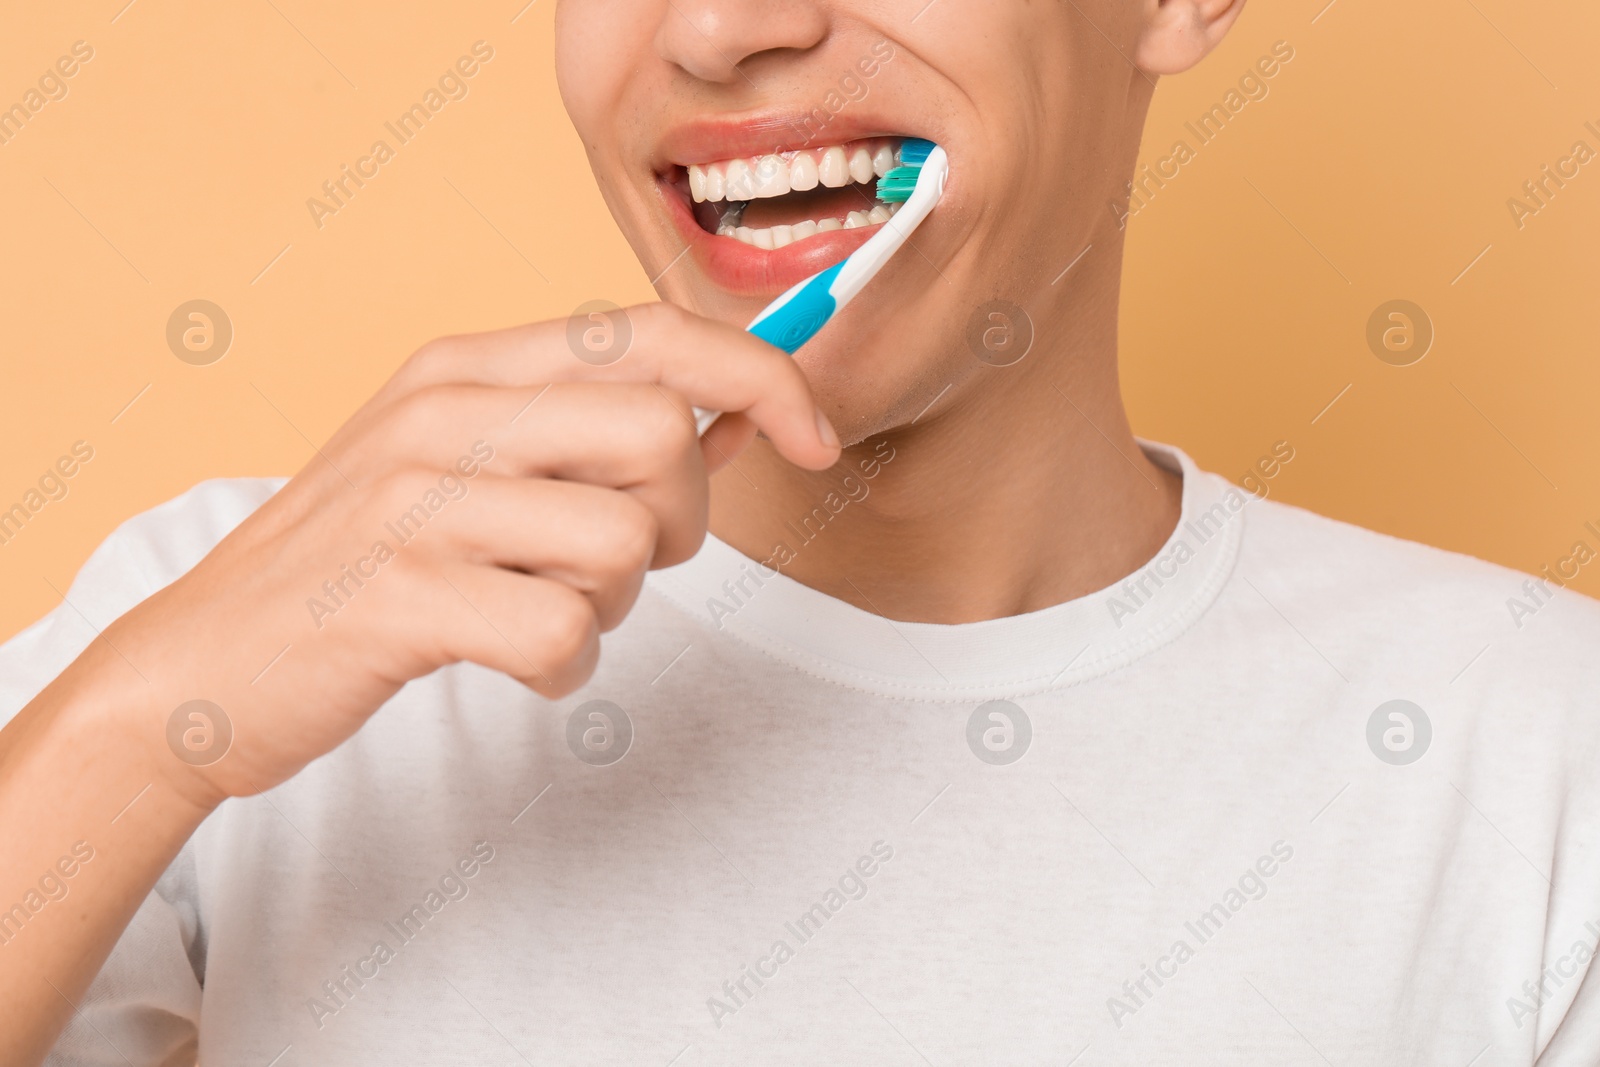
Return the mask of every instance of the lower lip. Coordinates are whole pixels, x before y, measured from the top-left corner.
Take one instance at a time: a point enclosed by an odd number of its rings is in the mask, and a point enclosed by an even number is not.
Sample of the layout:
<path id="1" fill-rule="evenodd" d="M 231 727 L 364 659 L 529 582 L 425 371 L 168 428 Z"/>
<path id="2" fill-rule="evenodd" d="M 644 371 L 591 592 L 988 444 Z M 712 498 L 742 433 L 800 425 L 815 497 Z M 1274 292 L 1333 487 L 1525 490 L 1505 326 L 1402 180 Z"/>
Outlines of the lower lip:
<path id="1" fill-rule="evenodd" d="M 820 233 L 778 249 L 765 250 L 732 238 L 709 233 L 699 225 L 682 193 L 664 178 L 658 183 L 675 225 L 704 274 L 716 285 L 734 294 L 773 297 L 846 258 L 879 231 L 881 224 Z"/>

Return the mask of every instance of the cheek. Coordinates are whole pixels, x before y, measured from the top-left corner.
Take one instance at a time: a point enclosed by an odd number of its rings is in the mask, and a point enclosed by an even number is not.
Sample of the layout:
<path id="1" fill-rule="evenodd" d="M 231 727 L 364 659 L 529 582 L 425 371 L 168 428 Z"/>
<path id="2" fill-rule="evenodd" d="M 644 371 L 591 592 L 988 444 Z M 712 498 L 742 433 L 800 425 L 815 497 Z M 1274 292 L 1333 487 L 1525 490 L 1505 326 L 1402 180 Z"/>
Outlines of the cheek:
<path id="1" fill-rule="evenodd" d="M 594 143 L 615 117 L 615 109 L 628 90 L 631 72 L 646 67 L 653 54 L 654 20 L 650 13 L 651 5 L 641 0 L 561 0 L 556 10 L 554 50 L 558 88 L 567 111 L 587 146 Z"/>

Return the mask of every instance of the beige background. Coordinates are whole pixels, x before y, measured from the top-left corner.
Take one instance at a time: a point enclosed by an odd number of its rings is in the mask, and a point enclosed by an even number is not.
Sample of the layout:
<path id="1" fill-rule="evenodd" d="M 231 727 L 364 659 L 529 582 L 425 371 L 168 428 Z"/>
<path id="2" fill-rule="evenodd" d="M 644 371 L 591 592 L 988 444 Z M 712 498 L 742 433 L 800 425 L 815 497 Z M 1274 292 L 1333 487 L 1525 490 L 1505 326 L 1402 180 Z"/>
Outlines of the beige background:
<path id="1" fill-rule="evenodd" d="M 5 354 L 0 410 L 0 510 L 19 500 L 80 439 L 95 455 L 0 553 L 0 634 L 12 633 L 53 606 L 83 559 L 118 522 L 209 477 L 293 472 L 417 344 L 435 335 L 558 316 L 597 296 L 624 304 L 651 296 L 644 275 L 606 216 L 556 94 L 551 62 L 552 0 L 441 4 L 264 0 L 209 3 L 109 2 L 11 5 L 0 40 L 0 107 L 19 100 L 80 39 L 95 54 L 0 152 L 6 236 L 0 268 Z M 1581 139 L 1600 152 L 1600 67 L 1594 60 L 1600 17 L 1587 5 L 1491 1 L 1253 0 L 1228 43 L 1199 69 L 1159 88 L 1143 155 L 1154 163 L 1183 138 L 1196 153 L 1132 218 L 1123 316 L 1125 387 L 1139 433 L 1186 447 L 1203 465 L 1237 477 L 1284 439 L 1296 457 L 1271 483 L 1273 496 L 1353 522 L 1532 571 L 1563 557 L 1600 522 L 1600 429 L 1595 418 L 1600 159 L 1590 163 L 1519 230 L 1506 202 Z M 321 230 L 304 204 L 480 38 L 496 57 Z M 165 345 L 166 321 L 179 304 L 202 297 L 224 307 L 237 333 L 227 357 L 209 367 L 181 363 Z M 1420 304 L 1437 329 L 1431 351 L 1411 367 L 1381 363 L 1365 342 L 1369 314 L 1396 297 Z M 1185 129 L 1281 39 L 1296 54 L 1208 145 Z M 1600 595 L 1600 566 L 1585 569 L 1576 587 Z"/>

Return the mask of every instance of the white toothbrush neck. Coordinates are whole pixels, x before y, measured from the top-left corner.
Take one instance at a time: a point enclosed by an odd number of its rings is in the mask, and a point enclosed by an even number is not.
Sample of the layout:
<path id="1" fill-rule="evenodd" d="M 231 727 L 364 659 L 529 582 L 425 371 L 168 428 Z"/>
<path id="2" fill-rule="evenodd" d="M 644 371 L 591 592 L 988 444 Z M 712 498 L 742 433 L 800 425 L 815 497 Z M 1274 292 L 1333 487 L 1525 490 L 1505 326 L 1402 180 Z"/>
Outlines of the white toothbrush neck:
<path id="1" fill-rule="evenodd" d="M 931 212 L 941 197 L 948 174 L 948 157 L 942 148 L 934 147 L 924 164 L 912 194 L 899 211 L 882 225 L 882 229 L 849 257 L 830 290 L 840 307 L 856 296 L 887 263 Z"/>

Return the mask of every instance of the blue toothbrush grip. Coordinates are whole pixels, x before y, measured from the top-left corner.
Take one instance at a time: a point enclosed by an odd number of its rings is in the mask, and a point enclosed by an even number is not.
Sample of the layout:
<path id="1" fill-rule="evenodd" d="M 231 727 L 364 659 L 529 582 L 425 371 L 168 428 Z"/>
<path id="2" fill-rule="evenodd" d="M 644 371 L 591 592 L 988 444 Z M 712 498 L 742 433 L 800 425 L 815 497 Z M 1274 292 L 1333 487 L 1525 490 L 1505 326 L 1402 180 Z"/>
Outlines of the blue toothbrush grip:
<path id="1" fill-rule="evenodd" d="M 845 264 L 840 262 L 812 278 L 786 302 L 749 327 L 749 332 L 792 355 L 830 320 L 839 306 L 830 289 L 833 282 Z"/>

